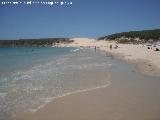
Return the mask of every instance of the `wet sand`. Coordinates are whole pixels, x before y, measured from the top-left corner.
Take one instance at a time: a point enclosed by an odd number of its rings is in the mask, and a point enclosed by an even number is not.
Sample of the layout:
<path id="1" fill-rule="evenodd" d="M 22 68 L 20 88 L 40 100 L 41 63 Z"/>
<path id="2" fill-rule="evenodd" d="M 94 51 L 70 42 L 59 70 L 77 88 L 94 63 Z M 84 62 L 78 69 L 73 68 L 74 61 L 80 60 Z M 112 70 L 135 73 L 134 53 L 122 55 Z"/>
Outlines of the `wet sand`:
<path id="1" fill-rule="evenodd" d="M 160 77 L 154 77 L 142 75 L 136 67 L 135 65 L 131 65 L 119 60 L 118 59 L 118 64 L 113 65 L 111 73 L 111 78 L 110 80 L 112 84 L 105 88 L 102 88 L 86 92 L 79 93 L 70 95 L 56 99 L 52 102 L 48 104 L 43 108 L 34 113 L 30 112 L 23 113 L 18 115 L 14 120 L 90 120 L 88 119 L 97 120 L 160 120 L 160 86 Z"/>
<path id="2" fill-rule="evenodd" d="M 82 38 L 73 38 L 74 42 L 69 44 L 60 44 L 57 46 L 62 47 L 78 47 L 82 46 L 85 47 L 89 47 L 94 48 L 96 45 L 97 49 L 99 49 L 106 52 L 111 54 L 119 59 L 119 58 L 126 61 L 130 63 L 132 63 L 136 64 L 139 70 L 144 74 L 154 76 L 160 76 L 160 51 L 155 51 L 151 49 L 147 49 L 147 46 L 145 46 L 141 44 L 137 45 L 129 44 L 118 44 L 115 41 L 113 41 L 107 40 L 109 41 L 102 40 L 98 41 L 94 39 Z M 114 46 L 117 44 L 118 46 L 118 48 L 116 49 L 114 49 Z M 110 45 L 112 45 L 112 50 L 110 49 Z"/>

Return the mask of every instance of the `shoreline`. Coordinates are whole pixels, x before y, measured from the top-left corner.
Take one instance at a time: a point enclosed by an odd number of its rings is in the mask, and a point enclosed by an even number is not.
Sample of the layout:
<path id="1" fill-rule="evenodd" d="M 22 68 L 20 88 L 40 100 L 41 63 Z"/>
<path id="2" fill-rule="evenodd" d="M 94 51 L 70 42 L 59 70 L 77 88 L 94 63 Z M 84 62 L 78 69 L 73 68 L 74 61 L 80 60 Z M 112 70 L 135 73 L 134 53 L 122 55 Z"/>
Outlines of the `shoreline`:
<path id="1" fill-rule="evenodd" d="M 110 80 L 112 84 L 106 87 L 106 86 L 102 88 L 92 89 L 88 91 L 84 91 L 59 97 L 48 103 L 42 108 L 35 112 L 27 112 L 18 114 L 14 120 L 45 120 L 43 119 L 50 120 L 78 120 L 89 120 L 87 119 L 98 120 L 100 119 L 105 120 L 107 119 L 120 120 L 128 119 L 133 120 L 145 120 L 160 119 L 159 113 L 160 105 L 159 100 L 160 102 L 160 97 L 159 93 L 160 90 L 159 85 L 160 83 L 159 78 L 145 76 L 139 73 L 136 68 L 132 64 L 128 64 L 124 61 L 122 61 L 122 66 L 127 65 L 128 67 L 121 68 L 121 66 L 118 68 L 113 68 Z"/>
<path id="2" fill-rule="evenodd" d="M 57 47 L 85 47 L 92 48 L 94 49 L 96 45 L 96 49 L 106 52 L 112 55 L 112 56 L 125 61 L 128 63 L 133 64 L 135 64 L 140 71 L 142 73 L 146 75 L 153 76 L 160 76 L 160 51 L 158 51 L 148 50 L 145 46 L 141 44 L 137 45 L 129 44 L 118 44 L 114 42 L 116 41 L 106 41 L 102 40 L 98 41 L 94 39 L 82 38 L 74 38 L 70 40 L 73 40 L 74 42 L 67 44 L 58 44 Z M 111 51 L 109 48 L 110 45 L 115 46 L 113 45 L 118 45 L 118 47 L 119 48 L 115 49 L 113 47 Z"/>
<path id="3" fill-rule="evenodd" d="M 114 57 L 118 59 L 122 60 L 130 64 L 132 64 L 136 65 L 137 68 L 142 74 L 150 76 L 158 76 L 159 78 L 160 74 L 160 66 L 156 66 L 156 64 L 160 65 L 157 61 L 155 63 L 154 59 L 154 57 L 152 61 L 146 58 L 137 57 L 137 58 L 133 55 L 128 55 L 133 53 L 128 53 L 124 52 L 126 53 L 120 52 L 116 52 L 120 49 L 119 48 L 115 50 L 114 49 L 112 50 L 107 50 L 105 47 L 105 50 L 102 46 L 102 48 L 100 47 L 99 49 L 110 54 Z M 136 45 L 134 46 L 138 46 L 138 47 L 142 45 Z M 157 52 L 155 51 L 148 51 L 151 52 Z M 160 60 L 160 56 L 158 56 L 159 58 Z M 160 55 L 160 52 L 159 53 Z"/>
<path id="4" fill-rule="evenodd" d="M 114 52 L 107 51 L 108 47 L 101 46 L 102 43 L 97 45 L 97 50 L 103 51 L 108 53 L 128 66 L 131 66 L 131 69 L 122 68 L 122 70 L 114 68 L 112 72 L 111 79 L 112 84 L 104 87 L 99 87 L 95 89 L 84 90 L 76 92 L 59 97 L 48 103 L 42 108 L 35 112 L 29 112 L 18 114 L 15 120 L 45 120 L 43 119 L 50 120 L 67 120 L 65 119 L 73 120 L 77 119 L 78 120 L 89 120 L 87 119 L 98 120 L 100 119 L 105 120 L 107 119 L 120 120 L 128 119 L 133 120 L 145 120 L 160 119 L 159 113 L 160 107 L 160 97 L 159 93 L 160 89 L 159 86 L 160 82 L 159 80 L 159 76 L 154 73 L 149 74 L 151 67 L 156 68 L 156 66 L 153 66 L 153 63 L 149 63 L 145 58 L 144 60 L 134 59 L 125 59 L 126 55 Z M 75 44 L 79 47 L 84 45 L 79 44 Z M 160 72 L 158 68 L 155 72 Z M 89 43 L 84 46 L 88 47 Z M 92 46 L 96 42 L 92 42 Z M 148 70 L 144 65 L 148 66 Z M 152 64 L 149 67 L 148 64 Z M 74 45 L 69 45 L 72 47 Z M 145 69 L 142 68 L 145 67 Z"/>
<path id="5" fill-rule="evenodd" d="M 101 86 L 90 88 L 78 90 L 71 92 L 65 93 L 64 95 L 60 95 L 56 97 L 50 98 L 49 101 L 44 104 L 43 104 L 36 109 L 29 110 L 28 112 L 32 112 L 32 113 L 36 112 L 41 109 L 43 109 L 46 105 L 51 103 L 55 100 L 65 97 L 72 95 L 84 93 L 82 92 L 89 92 L 99 89 L 103 89 L 111 85 L 111 82 L 110 81 L 106 81 L 109 83 Z"/>
<path id="6" fill-rule="evenodd" d="M 131 64 L 135 65 L 140 72 L 145 75 L 150 76 L 155 76 L 160 77 L 160 68 L 158 67 L 150 61 L 145 59 L 127 59 L 124 57 L 126 56 L 121 53 L 113 53 L 110 51 L 104 51 L 103 49 L 100 48 L 100 50 L 103 50 L 103 51 L 108 53 L 110 54 L 117 59 L 124 61 L 129 64 Z"/>

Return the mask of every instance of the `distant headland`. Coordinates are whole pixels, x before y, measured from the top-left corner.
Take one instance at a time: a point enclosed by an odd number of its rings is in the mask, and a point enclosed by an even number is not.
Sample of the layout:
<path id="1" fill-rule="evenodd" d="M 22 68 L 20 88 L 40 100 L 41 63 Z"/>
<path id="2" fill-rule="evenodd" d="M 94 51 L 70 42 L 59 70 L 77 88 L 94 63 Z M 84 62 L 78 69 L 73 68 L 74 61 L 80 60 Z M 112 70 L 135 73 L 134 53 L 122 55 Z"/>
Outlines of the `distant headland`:
<path id="1" fill-rule="evenodd" d="M 149 42 L 153 43 L 151 42 L 156 42 L 160 41 L 160 29 L 153 29 L 155 30 L 151 30 L 135 31 L 125 32 L 117 33 L 101 37 L 98 38 L 98 40 L 105 40 L 109 41 L 110 40 L 114 40 L 118 42 L 119 43 L 144 43 Z"/>
<path id="2" fill-rule="evenodd" d="M 68 38 L 43 38 L 43 39 L 41 38 L 39 39 L 27 39 L 11 40 L 0 40 L 0 47 L 43 47 L 52 46 L 58 44 L 63 43 L 63 44 L 72 42 L 73 41 Z"/>

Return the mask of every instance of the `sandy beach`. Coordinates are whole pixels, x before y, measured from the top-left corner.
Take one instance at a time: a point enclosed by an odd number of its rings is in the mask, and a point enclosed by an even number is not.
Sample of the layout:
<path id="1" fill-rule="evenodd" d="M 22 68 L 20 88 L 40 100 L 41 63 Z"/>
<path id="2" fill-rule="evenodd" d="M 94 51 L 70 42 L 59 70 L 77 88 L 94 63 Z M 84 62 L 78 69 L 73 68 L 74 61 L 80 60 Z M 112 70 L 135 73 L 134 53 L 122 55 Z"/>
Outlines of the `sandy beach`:
<path id="1" fill-rule="evenodd" d="M 0 3 L 0 92 L 0 120 L 160 120 L 160 11 L 160 0 L 82 0 L 1 0 Z"/>
<path id="2" fill-rule="evenodd" d="M 151 120 L 159 120 L 160 118 L 159 114 L 160 108 L 160 102 L 159 104 L 160 98 L 160 90 L 159 86 L 160 82 L 158 78 L 141 76 L 137 70 L 132 66 L 132 70 L 128 71 L 128 69 L 122 69 L 121 73 L 119 70 L 113 72 L 114 75 L 111 80 L 112 84 L 105 88 L 101 88 L 90 91 L 81 92 L 76 94 L 73 94 L 53 100 L 53 102 L 49 103 L 43 108 L 35 112 L 27 112 L 23 114 L 18 115 L 17 120 L 73 120 L 86 120 L 90 119 L 95 120 L 107 120 L 105 119 L 114 120 Z"/>
<path id="3" fill-rule="evenodd" d="M 141 44 L 137 45 L 129 44 L 118 44 L 114 41 L 106 41 L 102 40 L 98 41 L 94 39 L 82 38 L 73 38 L 74 42 L 70 44 L 61 44 L 57 46 L 62 47 L 78 47 L 82 46 L 85 47 L 90 47 L 94 48 L 96 45 L 97 49 L 98 49 L 112 54 L 113 56 L 126 61 L 130 63 L 135 63 L 140 71 L 145 74 L 148 75 L 156 76 L 160 76 L 160 51 L 154 51 L 151 49 L 147 49 L 147 47 Z M 114 49 L 115 44 L 116 45 L 118 45 L 118 48 L 116 49 Z M 109 47 L 111 44 L 113 47 L 111 50 Z"/>
<path id="4" fill-rule="evenodd" d="M 159 112 L 159 106 L 160 104 L 157 104 L 160 99 L 160 97 L 155 97 L 155 92 L 152 88 L 151 91 L 142 91 L 145 89 L 140 89 L 140 86 L 130 85 L 127 83 L 123 85 L 122 84 L 122 83 L 117 82 L 117 83 L 112 86 L 113 87 L 108 87 L 104 89 L 100 89 L 88 92 L 85 92 L 77 94 L 71 95 L 61 98 L 58 99 L 47 105 L 47 106 L 35 113 L 27 113 L 20 115 L 18 119 L 15 120 L 76 120 L 74 119 L 81 120 L 86 120 L 90 119 L 95 120 L 107 120 L 105 119 L 114 120 L 147 120 L 158 120 L 160 119 Z M 149 85 L 150 88 L 153 87 L 152 85 Z M 150 92 L 147 95 L 146 92 Z M 120 81 L 123 82 L 125 81 Z M 149 84 L 151 83 L 146 83 Z M 130 86 L 125 86 L 128 85 Z M 137 89 L 136 91 L 134 90 Z"/>
<path id="5" fill-rule="evenodd" d="M 113 59 L 117 60 L 117 57 L 121 65 L 116 67 L 112 69 L 111 74 L 111 78 L 110 80 L 112 84 L 104 88 L 95 89 L 90 91 L 80 92 L 76 94 L 72 94 L 62 97 L 55 99 L 44 107 L 35 112 L 31 112 L 21 113 L 16 116 L 15 120 L 76 120 L 90 120 L 88 119 L 97 120 L 160 120 L 160 102 L 159 104 L 160 98 L 160 81 L 159 77 L 160 71 L 160 53 L 151 50 L 147 50 L 147 48 L 141 45 L 132 45 L 118 44 L 118 49 L 114 49 L 110 50 L 109 47 L 110 44 L 114 45 L 116 43 L 112 42 L 100 41 L 96 41 L 92 39 L 80 38 L 74 38 L 75 41 L 71 44 L 58 45 L 61 47 L 87 47 L 94 48 L 96 45 L 96 49 L 109 53 Z M 133 63 L 135 64 L 127 64 L 127 62 Z M 139 71 L 146 74 L 141 74 Z"/>

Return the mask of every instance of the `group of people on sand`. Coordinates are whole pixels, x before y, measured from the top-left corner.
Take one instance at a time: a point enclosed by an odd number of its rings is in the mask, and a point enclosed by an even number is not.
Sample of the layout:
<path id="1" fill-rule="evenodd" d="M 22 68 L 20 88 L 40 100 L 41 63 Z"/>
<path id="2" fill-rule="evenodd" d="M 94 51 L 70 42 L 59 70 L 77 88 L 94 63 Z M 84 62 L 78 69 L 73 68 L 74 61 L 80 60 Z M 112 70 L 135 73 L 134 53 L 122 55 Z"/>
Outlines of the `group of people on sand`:
<path id="1" fill-rule="evenodd" d="M 116 43 L 114 46 L 114 49 L 117 49 L 118 47 L 118 45 Z M 111 51 L 113 47 L 113 46 L 112 43 L 109 47 Z M 97 50 L 97 46 L 94 46 L 95 52 Z"/>
<path id="2" fill-rule="evenodd" d="M 118 47 L 117 43 L 114 47 L 114 49 L 117 49 Z M 110 48 L 111 51 L 113 47 L 111 43 Z"/>

